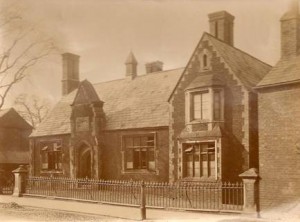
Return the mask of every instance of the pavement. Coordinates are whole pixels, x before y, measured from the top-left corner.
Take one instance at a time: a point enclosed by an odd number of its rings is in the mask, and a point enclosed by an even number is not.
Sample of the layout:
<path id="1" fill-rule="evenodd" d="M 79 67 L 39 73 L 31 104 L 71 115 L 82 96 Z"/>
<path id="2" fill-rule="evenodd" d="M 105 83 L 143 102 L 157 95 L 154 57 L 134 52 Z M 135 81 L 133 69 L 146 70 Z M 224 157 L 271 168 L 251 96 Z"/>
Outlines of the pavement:
<path id="1" fill-rule="evenodd" d="M 300 222 L 300 199 L 297 201 L 281 205 L 277 207 L 261 212 L 261 218 L 256 218 L 256 215 L 219 213 L 217 212 L 212 213 L 193 211 L 158 209 L 153 209 L 147 208 L 146 213 L 146 221 L 183 221 L 216 222 L 275 222 L 279 221 L 290 222 Z M 120 220 L 124 219 L 131 220 L 141 220 L 141 212 L 139 207 L 114 205 L 112 204 L 106 204 L 97 202 L 93 203 L 89 201 L 77 200 L 55 199 L 52 198 L 23 196 L 24 197 L 15 197 L 11 195 L 0 195 L 0 203 L 10 203 L 14 202 L 22 206 L 63 211 L 73 213 L 90 215 L 101 216 L 105 216 L 115 219 L 119 218 Z"/>
<path id="2" fill-rule="evenodd" d="M 50 209 L 94 215 L 108 216 L 113 218 L 117 218 L 133 220 L 141 220 L 140 208 L 136 207 L 113 205 L 108 204 L 94 203 L 78 201 L 68 200 L 54 199 L 31 197 L 26 196 L 22 197 L 16 197 L 8 195 L 0 195 L 0 203 L 9 203 L 14 202 L 22 206 L 34 207 L 41 208 Z M 185 211 L 174 211 L 159 209 L 147 209 L 146 214 L 146 220 L 151 221 L 197 221 L 202 222 L 240 221 L 257 221 L 250 218 L 246 218 L 241 215 L 235 214 L 227 214 L 195 212 Z"/>

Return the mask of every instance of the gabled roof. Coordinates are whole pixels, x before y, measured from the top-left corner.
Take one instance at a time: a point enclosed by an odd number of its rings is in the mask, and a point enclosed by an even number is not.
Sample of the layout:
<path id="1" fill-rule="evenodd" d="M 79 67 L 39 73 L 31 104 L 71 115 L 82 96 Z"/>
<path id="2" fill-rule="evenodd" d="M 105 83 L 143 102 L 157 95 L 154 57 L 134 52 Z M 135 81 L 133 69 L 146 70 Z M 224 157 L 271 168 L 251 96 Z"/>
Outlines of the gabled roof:
<path id="1" fill-rule="evenodd" d="M 10 127 L 24 129 L 31 129 L 33 128 L 28 122 L 23 119 L 17 111 L 13 108 L 8 108 L 10 109 L 6 109 L 0 110 L 0 127 Z"/>
<path id="2" fill-rule="evenodd" d="M 220 55 L 226 63 L 232 70 L 236 76 L 248 90 L 252 90 L 265 75 L 270 71 L 272 67 L 256 58 L 243 51 L 232 46 L 220 40 L 208 33 L 204 32 L 188 63 L 177 84 L 170 96 L 169 99 L 170 100 L 177 86 L 183 77 L 186 69 L 189 67 L 189 63 L 191 62 L 194 55 L 204 39 L 208 39 L 215 49 Z"/>
<path id="3" fill-rule="evenodd" d="M 285 84 L 296 83 L 300 83 L 300 56 L 280 60 L 266 76 L 261 80 L 257 86 L 257 88 L 261 88 L 279 85 Z"/>
<path id="4" fill-rule="evenodd" d="M 265 63 L 243 51 L 227 44 L 211 35 L 207 33 L 203 34 L 206 35 L 220 55 L 232 70 L 236 76 L 244 85 L 247 89 L 251 89 L 258 84 L 261 79 L 271 70 L 272 66 Z"/>
<path id="5" fill-rule="evenodd" d="M 93 86 L 99 97 L 104 103 L 103 109 L 105 114 L 106 122 L 105 130 L 112 130 L 155 127 L 168 126 L 169 124 L 169 105 L 167 100 L 176 84 L 183 70 L 183 68 L 179 69 L 164 71 L 138 76 L 132 80 L 128 78 L 106 82 L 95 84 Z M 31 136 L 33 137 L 50 135 L 67 134 L 71 132 L 70 128 L 71 104 L 73 103 L 77 90 L 75 90 L 61 99 L 50 113 L 34 132 Z"/>
<path id="6" fill-rule="evenodd" d="M 77 92 L 74 100 L 72 104 L 81 104 L 86 103 L 90 104 L 91 103 L 100 102 L 99 96 L 97 94 L 93 86 L 88 80 L 84 80 L 79 84 Z"/>

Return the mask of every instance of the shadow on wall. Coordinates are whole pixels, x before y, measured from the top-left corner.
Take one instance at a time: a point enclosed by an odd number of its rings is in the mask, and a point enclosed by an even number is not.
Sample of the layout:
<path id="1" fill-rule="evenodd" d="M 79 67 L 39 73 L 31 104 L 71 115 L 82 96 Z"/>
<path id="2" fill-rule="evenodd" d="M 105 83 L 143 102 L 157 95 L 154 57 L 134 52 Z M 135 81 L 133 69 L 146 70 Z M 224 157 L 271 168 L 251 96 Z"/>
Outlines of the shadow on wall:
<path id="1" fill-rule="evenodd" d="M 230 181 L 234 182 L 237 181 L 241 181 L 241 179 L 239 175 L 248 169 L 248 157 L 249 153 L 234 135 L 227 133 L 226 133 L 224 141 L 223 150 L 223 167 L 223 180 L 226 181 Z"/>

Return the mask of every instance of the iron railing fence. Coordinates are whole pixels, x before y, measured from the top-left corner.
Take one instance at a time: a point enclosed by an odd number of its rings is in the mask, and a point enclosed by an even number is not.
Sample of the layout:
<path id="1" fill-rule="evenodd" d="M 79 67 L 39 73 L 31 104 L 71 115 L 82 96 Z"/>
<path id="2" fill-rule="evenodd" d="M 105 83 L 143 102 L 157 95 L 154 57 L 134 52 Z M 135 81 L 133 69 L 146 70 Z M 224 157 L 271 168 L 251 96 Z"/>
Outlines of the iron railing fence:
<path id="1" fill-rule="evenodd" d="M 12 195 L 13 193 L 13 186 L 9 185 L 7 186 L 0 187 L 0 194 L 8 195 Z"/>
<path id="2" fill-rule="evenodd" d="M 127 205 L 140 205 L 141 200 L 140 191 L 140 182 L 134 181 L 120 181 L 104 180 L 82 179 L 59 178 L 43 177 L 31 177 L 27 179 L 26 194 L 32 194 L 37 195 L 58 197 L 85 200 L 95 201 L 100 202 L 115 203 Z"/>
<path id="3" fill-rule="evenodd" d="M 172 183 L 154 182 L 132 181 L 95 180 L 81 179 L 38 177 L 31 177 L 27 179 L 26 195 L 37 195 L 86 200 L 107 203 L 112 203 L 124 205 L 132 205 L 136 206 L 141 205 L 142 199 L 142 188 L 145 195 L 146 207 L 169 208 L 195 210 L 222 211 L 241 211 L 243 206 L 243 183 L 211 182 L 212 183 L 195 182 L 182 182 Z"/>
<path id="4" fill-rule="evenodd" d="M 166 183 L 157 183 L 146 183 L 146 206 L 157 207 L 170 208 L 204 210 L 227 211 L 241 211 L 243 206 L 243 184 L 238 182 L 234 183 L 226 182 L 197 183 L 193 182 L 185 183 L 176 183 L 172 184 Z"/>

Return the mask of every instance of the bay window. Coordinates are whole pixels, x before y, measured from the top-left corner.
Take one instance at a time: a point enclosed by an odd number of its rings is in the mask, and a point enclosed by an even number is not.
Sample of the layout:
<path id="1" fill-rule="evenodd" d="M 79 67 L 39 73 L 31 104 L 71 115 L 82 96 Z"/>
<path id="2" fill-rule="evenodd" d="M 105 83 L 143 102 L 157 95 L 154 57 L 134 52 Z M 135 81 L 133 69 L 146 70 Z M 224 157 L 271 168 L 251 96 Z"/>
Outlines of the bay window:
<path id="1" fill-rule="evenodd" d="M 215 88 L 211 87 L 213 88 L 187 90 L 186 95 L 186 123 L 198 123 L 196 122 L 207 123 L 217 121 L 223 121 L 223 100 L 224 95 L 223 94 L 223 90 L 219 88 Z"/>
<path id="2" fill-rule="evenodd" d="M 184 160 L 185 173 L 185 177 L 196 178 L 214 178 L 216 174 L 215 172 L 216 168 L 216 154 L 215 143 L 213 142 L 201 142 L 203 143 L 188 144 L 184 144 L 183 154 Z"/>
<path id="3" fill-rule="evenodd" d="M 192 93 L 192 119 L 194 120 L 198 120 L 209 119 L 209 107 L 210 103 L 208 90 L 203 92 Z"/>

